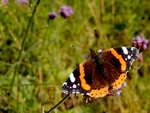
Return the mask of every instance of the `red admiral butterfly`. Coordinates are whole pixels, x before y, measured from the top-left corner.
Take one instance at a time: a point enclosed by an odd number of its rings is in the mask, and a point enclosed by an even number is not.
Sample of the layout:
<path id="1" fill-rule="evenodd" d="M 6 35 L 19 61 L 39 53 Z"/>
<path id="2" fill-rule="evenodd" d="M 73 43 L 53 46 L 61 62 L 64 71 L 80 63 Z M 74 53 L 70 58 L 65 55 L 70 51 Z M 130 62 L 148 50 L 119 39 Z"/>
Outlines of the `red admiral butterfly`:
<path id="1" fill-rule="evenodd" d="M 109 95 L 109 89 L 118 89 L 123 83 L 127 76 L 127 72 L 130 70 L 132 63 L 137 57 L 139 53 L 138 49 L 137 49 L 133 47 L 119 47 L 115 48 L 112 48 L 104 51 L 100 53 L 96 52 L 91 49 L 90 50 L 90 56 L 86 61 L 82 63 L 72 72 L 68 78 L 63 84 L 62 88 L 62 92 L 67 93 L 65 94 L 77 93 L 90 96 L 91 97 L 102 97 L 107 95 L 108 93 Z"/>

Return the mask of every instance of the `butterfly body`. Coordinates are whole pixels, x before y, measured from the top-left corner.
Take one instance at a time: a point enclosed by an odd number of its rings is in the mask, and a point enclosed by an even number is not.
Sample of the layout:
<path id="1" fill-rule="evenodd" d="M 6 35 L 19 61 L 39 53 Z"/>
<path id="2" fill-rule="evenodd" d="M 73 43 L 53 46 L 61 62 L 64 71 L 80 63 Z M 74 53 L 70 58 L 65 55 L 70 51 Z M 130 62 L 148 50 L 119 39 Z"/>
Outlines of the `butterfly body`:
<path id="1" fill-rule="evenodd" d="M 100 53 L 96 52 L 91 49 L 90 50 L 91 55 L 90 56 L 87 60 L 82 63 L 72 72 L 68 78 L 64 83 L 62 87 L 62 91 L 67 94 L 76 93 L 77 93 L 90 96 L 91 97 L 102 97 L 107 95 L 108 93 L 109 95 L 109 89 L 118 89 L 123 83 L 127 76 L 127 73 L 131 67 L 132 63 L 137 57 L 138 53 L 138 49 L 137 49 L 133 47 L 119 47 L 117 48 L 112 48 L 104 51 Z"/>

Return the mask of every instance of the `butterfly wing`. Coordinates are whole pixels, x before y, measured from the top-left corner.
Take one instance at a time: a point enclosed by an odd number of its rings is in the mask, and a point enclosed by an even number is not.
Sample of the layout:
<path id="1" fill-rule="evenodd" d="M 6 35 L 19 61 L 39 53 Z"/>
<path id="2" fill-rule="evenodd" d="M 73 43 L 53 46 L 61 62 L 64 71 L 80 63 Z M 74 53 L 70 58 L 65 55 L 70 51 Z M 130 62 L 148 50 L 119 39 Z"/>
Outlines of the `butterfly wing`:
<path id="1" fill-rule="evenodd" d="M 113 86 L 113 89 L 118 89 L 123 83 L 127 76 L 127 72 L 129 71 L 134 60 L 136 59 L 139 52 L 138 49 L 137 49 L 133 47 L 119 47 L 117 48 L 112 48 L 103 52 L 102 53 L 101 55 L 103 60 L 106 61 L 103 64 L 104 67 L 107 71 L 107 75 L 108 75 L 106 79 L 106 80 L 109 85 L 109 86 Z"/>
<path id="2" fill-rule="evenodd" d="M 64 83 L 62 87 L 62 91 L 67 94 L 76 93 L 82 94 L 85 95 L 89 92 L 90 92 L 91 88 L 92 80 L 92 70 L 94 69 L 90 69 L 94 67 L 94 64 L 92 60 L 90 59 L 88 60 L 87 60 L 79 65 L 70 75 L 66 81 Z"/>
<path id="3" fill-rule="evenodd" d="M 114 66 L 117 70 L 121 72 L 121 73 L 129 71 L 129 70 L 131 66 L 133 61 L 136 59 L 139 52 L 138 49 L 137 49 L 133 47 L 119 47 L 117 48 L 112 48 L 101 53 L 102 59 Z"/>

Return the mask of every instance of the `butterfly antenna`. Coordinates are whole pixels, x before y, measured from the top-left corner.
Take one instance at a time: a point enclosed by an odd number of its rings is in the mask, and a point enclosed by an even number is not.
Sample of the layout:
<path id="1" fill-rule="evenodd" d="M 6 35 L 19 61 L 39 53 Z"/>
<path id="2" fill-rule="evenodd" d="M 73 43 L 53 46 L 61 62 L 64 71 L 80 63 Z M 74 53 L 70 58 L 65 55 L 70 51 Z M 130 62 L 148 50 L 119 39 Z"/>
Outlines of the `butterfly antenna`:
<path id="1" fill-rule="evenodd" d="M 98 38 L 99 38 L 99 35 L 96 28 L 94 30 L 95 37 Z"/>
<path id="2" fill-rule="evenodd" d="M 72 45 L 71 46 L 71 47 L 84 50 L 86 51 L 90 51 L 86 49 L 85 49 Z"/>
<path id="3" fill-rule="evenodd" d="M 71 95 L 69 94 L 65 97 L 61 100 L 61 101 L 48 111 L 44 113 L 49 113 L 55 109 L 57 107 L 63 102 Z"/>

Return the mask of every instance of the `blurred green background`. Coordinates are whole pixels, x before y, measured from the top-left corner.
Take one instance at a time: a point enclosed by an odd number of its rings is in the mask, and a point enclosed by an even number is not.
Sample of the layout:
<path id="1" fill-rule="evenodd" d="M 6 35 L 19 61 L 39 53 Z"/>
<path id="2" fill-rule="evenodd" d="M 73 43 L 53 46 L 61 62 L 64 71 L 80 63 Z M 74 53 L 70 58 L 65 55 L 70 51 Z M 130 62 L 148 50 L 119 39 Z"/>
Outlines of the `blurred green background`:
<path id="1" fill-rule="evenodd" d="M 132 46 L 131 41 L 133 37 L 144 34 L 145 38 L 150 39 L 150 0 L 109 0 L 82 0 L 78 1 L 72 0 L 28 0 L 27 3 L 19 4 L 17 0 L 9 0 L 9 3 L 5 3 L 7 0 L 1 0 L 0 5 L 0 113 L 38 113 L 42 112 L 41 108 L 48 110 L 60 101 L 64 96 L 61 91 L 61 87 L 63 83 L 67 78 L 71 72 L 75 69 L 77 65 L 84 61 L 84 55 L 88 54 L 89 47 L 96 51 L 100 49 L 104 50 L 112 47 L 127 46 Z M 103 98 L 93 99 L 88 103 L 85 103 L 85 98 L 81 95 L 74 96 L 74 94 L 58 107 L 53 111 L 59 113 L 150 113 L 150 56 L 150 48 L 143 52 L 143 61 L 137 60 L 134 62 L 126 80 L 128 86 L 121 88 L 122 92 L 120 96 L 117 97 L 113 96 L 107 96 Z M 60 8 L 60 6 L 70 5 L 75 13 L 66 19 L 57 13 Z M 57 18 L 49 20 L 48 13 L 54 11 L 58 14 Z M 98 37 L 95 36 L 94 31 L 95 27 L 97 29 Z M 84 49 L 72 48 L 71 44 Z"/>

